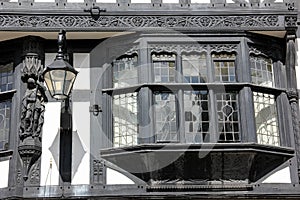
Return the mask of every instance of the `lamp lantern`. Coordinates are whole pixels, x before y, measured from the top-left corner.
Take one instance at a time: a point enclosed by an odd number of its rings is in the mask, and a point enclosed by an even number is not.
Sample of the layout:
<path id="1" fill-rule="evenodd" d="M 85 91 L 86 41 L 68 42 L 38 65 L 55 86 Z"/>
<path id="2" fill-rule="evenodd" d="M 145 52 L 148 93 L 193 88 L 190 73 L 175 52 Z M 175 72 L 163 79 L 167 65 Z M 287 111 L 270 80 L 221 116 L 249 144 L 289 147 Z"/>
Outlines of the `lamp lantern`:
<path id="1" fill-rule="evenodd" d="M 66 35 L 65 37 L 66 32 L 62 29 L 59 33 L 58 38 L 58 52 L 54 61 L 54 62 L 47 66 L 43 73 L 43 76 L 51 96 L 56 99 L 61 100 L 68 98 L 70 94 L 77 75 L 78 73 L 67 61 L 65 54 L 66 44 Z"/>

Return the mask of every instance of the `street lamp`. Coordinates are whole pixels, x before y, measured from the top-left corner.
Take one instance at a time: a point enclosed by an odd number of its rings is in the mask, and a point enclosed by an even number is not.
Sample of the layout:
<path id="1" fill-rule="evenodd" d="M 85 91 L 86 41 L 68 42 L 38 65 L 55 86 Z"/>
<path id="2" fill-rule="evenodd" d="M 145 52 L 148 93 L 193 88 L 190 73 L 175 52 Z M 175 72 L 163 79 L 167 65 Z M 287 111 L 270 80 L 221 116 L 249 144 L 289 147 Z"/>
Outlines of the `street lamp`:
<path id="1" fill-rule="evenodd" d="M 73 86 L 75 80 L 78 73 L 67 61 L 66 57 L 66 40 L 65 31 L 61 30 L 58 35 L 58 52 L 54 61 L 54 62 L 47 66 L 43 73 L 43 77 L 45 81 L 49 91 L 52 97 L 59 100 L 64 100 L 62 106 L 60 117 L 60 136 L 59 171 L 63 182 L 71 182 L 72 155 L 72 115 L 71 108 L 69 104 L 69 96 Z"/>
<path id="2" fill-rule="evenodd" d="M 43 73 L 43 76 L 51 96 L 56 99 L 61 100 L 67 99 L 71 91 L 78 72 L 67 62 L 65 56 L 66 40 L 65 32 L 66 31 L 62 30 L 59 32 L 58 39 L 58 52 L 54 61 L 54 62 L 47 66 Z"/>

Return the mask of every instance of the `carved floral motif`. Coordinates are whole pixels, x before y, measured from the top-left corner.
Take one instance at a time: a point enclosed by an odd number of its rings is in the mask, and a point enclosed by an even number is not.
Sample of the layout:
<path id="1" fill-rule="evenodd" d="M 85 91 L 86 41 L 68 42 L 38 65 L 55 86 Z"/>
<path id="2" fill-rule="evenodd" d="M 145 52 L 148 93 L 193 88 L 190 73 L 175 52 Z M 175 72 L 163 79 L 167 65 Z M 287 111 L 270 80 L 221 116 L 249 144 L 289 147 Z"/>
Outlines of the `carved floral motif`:
<path id="1" fill-rule="evenodd" d="M 279 15 L 261 15 L 239 16 L 101 16 L 96 20 L 88 16 L 72 16 L 38 15 L 34 16 L 26 15 L 0 15 L 0 27 L 9 27 L 46 28 L 51 28 L 55 27 L 60 28 L 70 28 L 74 29 L 79 28 L 87 28 L 98 27 L 102 28 L 106 27 L 113 28 L 165 28 L 226 28 L 261 27 L 276 27 L 280 26 Z M 286 23 L 292 19 L 297 18 L 296 16 L 286 17 Z"/>
<path id="2" fill-rule="evenodd" d="M 149 45 L 150 50 L 151 52 L 160 53 L 164 52 L 171 53 L 177 53 L 179 49 L 181 53 L 186 52 L 184 53 L 199 52 L 199 53 L 207 51 L 207 45 L 205 44 L 163 44 L 159 43 L 161 44 L 153 44 Z"/>

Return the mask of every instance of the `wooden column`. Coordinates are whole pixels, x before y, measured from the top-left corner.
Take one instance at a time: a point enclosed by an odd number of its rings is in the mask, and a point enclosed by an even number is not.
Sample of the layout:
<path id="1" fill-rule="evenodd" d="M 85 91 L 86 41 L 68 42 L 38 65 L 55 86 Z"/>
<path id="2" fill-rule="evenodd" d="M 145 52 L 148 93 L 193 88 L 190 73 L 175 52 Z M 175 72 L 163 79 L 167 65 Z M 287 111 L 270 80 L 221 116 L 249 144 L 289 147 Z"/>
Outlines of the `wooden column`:
<path id="1" fill-rule="evenodd" d="M 296 58 L 296 51 L 295 42 L 296 36 L 294 32 L 288 32 L 287 36 L 286 37 L 287 41 L 286 52 L 286 63 L 287 85 L 287 94 L 289 99 L 290 107 L 291 105 L 292 116 L 293 134 L 294 134 L 295 148 L 297 161 L 298 173 L 298 177 L 300 174 L 300 132 L 299 115 L 298 94 L 297 89 L 296 72 L 295 68 Z"/>

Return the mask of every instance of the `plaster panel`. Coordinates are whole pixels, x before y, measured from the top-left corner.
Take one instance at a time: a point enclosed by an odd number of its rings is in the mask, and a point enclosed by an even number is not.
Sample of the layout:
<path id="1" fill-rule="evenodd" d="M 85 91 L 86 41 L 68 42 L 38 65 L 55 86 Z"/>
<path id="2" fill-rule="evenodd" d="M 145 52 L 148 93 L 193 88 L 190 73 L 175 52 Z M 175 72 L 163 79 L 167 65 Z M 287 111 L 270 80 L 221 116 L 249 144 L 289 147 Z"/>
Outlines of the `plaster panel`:
<path id="1" fill-rule="evenodd" d="M 45 120 L 43 128 L 42 150 L 41 161 L 41 177 L 40 184 L 41 186 L 48 185 L 59 185 L 59 172 L 58 168 L 59 164 L 59 136 L 60 118 L 61 102 L 48 102 L 46 105 L 44 118 Z"/>
<path id="2" fill-rule="evenodd" d="M 285 168 L 280 170 L 276 172 L 263 181 L 263 183 L 291 183 L 291 179 L 289 166 Z"/>
<path id="3" fill-rule="evenodd" d="M 72 185 L 81 184 L 90 184 L 90 115 L 89 110 L 90 102 L 73 102 L 73 129 L 72 152 Z"/>
<path id="4" fill-rule="evenodd" d="M 130 179 L 124 175 L 112 169 L 108 168 L 107 169 L 107 185 L 115 185 L 130 184 L 134 184 L 134 182 Z"/>
<path id="5" fill-rule="evenodd" d="M 90 55 L 87 53 L 74 53 L 74 66 L 77 71 L 79 71 L 73 87 L 74 90 L 89 90 L 90 88 L 90 68 L 89 70 L 90 64 Z"/>
<path id="6" fill-rule="evenodd" d="M 8 183 L 9 171 L 9 160 L 4 161 L 0 162 L 0 178 L 1 176 L 0 180 L 1 178 L 0 183 L 0 188 L 4 188 L 8 187 Z"/>

